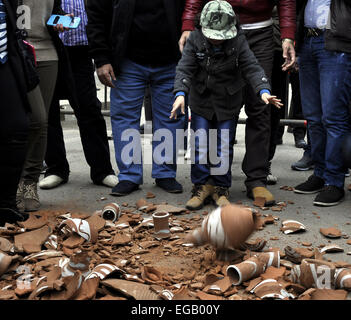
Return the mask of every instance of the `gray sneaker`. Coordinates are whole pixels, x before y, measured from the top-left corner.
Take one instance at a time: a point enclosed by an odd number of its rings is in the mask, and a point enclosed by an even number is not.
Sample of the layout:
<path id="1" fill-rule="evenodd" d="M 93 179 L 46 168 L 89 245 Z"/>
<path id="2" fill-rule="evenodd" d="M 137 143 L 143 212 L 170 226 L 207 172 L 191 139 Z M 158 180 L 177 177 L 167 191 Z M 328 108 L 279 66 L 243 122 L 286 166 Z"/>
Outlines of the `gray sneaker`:
<path id="1" fill-rule="evenodd" d="M 313 161 L 309 156 L 304 153 L 303 157 L 299 160 L 291 165 L 291 167 L 293 170 L 300 171 L 307 171 L 313 169 L 314 165 Z"/>
<path id="2" fill-rule="evenodd" d="M 33 182 L 24 182 L 24 194 L 23 192 L 24 200 L 24 207 L 26 212 L 29 212 L 38 211 L 41 205 L 39 199 L 37 185 L 37 183 Z"/>

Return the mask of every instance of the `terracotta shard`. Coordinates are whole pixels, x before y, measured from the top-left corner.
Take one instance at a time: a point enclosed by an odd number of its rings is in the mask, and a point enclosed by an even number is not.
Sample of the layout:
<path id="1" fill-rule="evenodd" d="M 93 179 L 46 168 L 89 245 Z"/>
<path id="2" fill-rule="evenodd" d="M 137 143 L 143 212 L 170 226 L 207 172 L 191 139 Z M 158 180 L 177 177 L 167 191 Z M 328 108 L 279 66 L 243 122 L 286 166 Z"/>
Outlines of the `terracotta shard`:
<path id="1" fill-rule="evenodd" d="M 311 250 L 308 248 L 295 248 L 295 251 L 303 258 L 301 259 L 308 258 L 313 258 L 315 254 L 313 250 Z"/>
<path id="2" fill-rule="evenodd" d="M 306 230 L 306 227 L 301 223 L 295 220 L 286 220 L 282 222 L 282 226 L 280 230 L 285 234 L 295 233 L 297 232 L 301 232 Z"/>
<path id="3" fill-rule="evenodd" d="M 39 229 L 21 234 L 15 236 L 15 246 L 20 250 L 22 250 L 29 254 L 42 251 L 41 250 L 41 248 L 52 232 L 51 228 L 45 225 Z"/>
<path id="4" fill-rule="evenodd" d="M 196 297 L 200 299 L 201 300 L 207 300 L 211 301 L 220 300 L 224 300 L 224 298 L 220 296 L 209 294 L 206 293 L 201 291 L 199 291 L 196 293 Z"/>
<path id="5" fill-rule="evenodd" d="M 250 292 L 255 294 L 255 295 L 261 299 L 277 299 L 282 300 L 284 299 L 295 298 L 294 296 L 286 291 L 281 284 L 279 284 L 276 280 L 272 279 L 266 279 L 257 284 Z"/>
<path id="6" fill-rule="evenodd" d="M 27 230 L 31 230 L 38 229 L 42 227 L 48 223 L 48 220 L 44 217 L 42 216 L 38 218 L 35 214 L 31 213 L 30 213 L 29 217 L 26 221 L 22 222 L 18 222 L 19 225 Z"/>
<path id="7" fill-rule="evenodd" d="M 95 214 L 93 215 L 87 219 L 85 220 L 89 223 L 90 227 L 98 232 L 104 228 L 106 223 L 106 220 L 101 217 L 97 214 Z"/>
<path id="8" fill-rule="evenodd" d="M 153 216 L 153 221 L 155 230 L 154 237 L 157 239 L 164 239 L 169 238 L 171 234 L 169 226 L 169 219 L 170 215 L 169 213 L 165 211 L 161 211 L 157 210 L 152 216 Z"/>
<path id="9" fill-rule="evenodd" d="M 265 206 L 266 200 L 264 197 L 257 197 L 253 203 L 253 205 L 260 208 Z"/>
<path id="10" fill-rule="evenodd" d="M 329 227 L 331 228 L 320 228 L 320 232 L 326 237 L 331 238 L 340 238 L 342 235 L 341 231 L 338 229 L 334 227 Z"/>
<path id="11" fill-rule="evenodd" d="M 144 266 L 142 269 L 141 278 L 147 282 L 148 283 L 156 283 L 162 281 L 163 279 L 162 273 L 154 267 Z"/>
<path id="12" fill-rule="evenodd" d="M 346 300 L 348 292 L 344 290 L 321 289 L 320 289 L 315 289 L 311 294 L 311 300 Z"/>
<path id="13" fill-rule="evenodd" d="M 191 295 L 190 294 L 188 289 L 184 286 L 175 292 L 172 300 L 195 300 L 195 298 Z"/>
<path id="14" fill-rule="evenodd" d="M 207 285 L 203 290 L 204 292 L 209 293 L 222 294 L 226 292 L 232 285 L 232 283 L 229 277 L 227 276 L 223 278 L 214 282 L 214 283 Z"/>
<path id="15" fill-rule="evenodd" d="M 264 279 L 273 279 L 277 280 L 282 277 L 284 276 L 286 269 L 285 267 L 276 268 L 276 267 L 271 266 L 267 268 L 263 274 L 261 274 L 261 277 Z"/>
<path id="16" fill-rule="evenodd" d="M 115 265 L 107 263 L 97 265 L 86 277 L 86 280 L 94 278 L 98 278 L 102 280 L 103 280 L 110 276 L 116 275 L 119 277 L 124 274 L 126 272 Z"/>
<path id="17" fill-rule="evenodd" d="M 263 249 L 266 245 L 267 241 L 263 239 L 258 238 L 254 240 L 249 240 L 242 244 L 240 247 L 241 250 L 260 251 L 264 250 Z"/>
<path id="18" fill-rule="evenodd" d="M 345 289 L 349 291 L 351 290 L 351 269 L 349 268 L 340 268 L 336 270 L 335 277 L 336 280 L 335 281 L 336 288 Z"/>
<path id="19" fill-rule="evenodd" d="M 97 278 L 94 278 L 86 279 L 82 284 L 75 298 L 75 300 L 90 300 L 95 298 L 96 294 L 100 281 L 100 279 L 96 277 Z"/>
<path id="20" fill-rule="evenodd" d="M 147 192 L 146 197 L 146 199 L 152 199 L 156 197 L 156 195 L 151 192 Z"/>
<path id="21" fill-rule="evenodd" d="M 0 276 L 7 272 L 8 269 L 12 262 L 12 257 L 4 253 L 0 252 Z"/>
<path id="22" fill-rule="evenodd" d="M 171 214 L 180 214 L 186 211 L 186 208 L 173 206 L 171 205 L 164 205 L 160 204 L 162 205 L 157 205 L 157 209 L 156 210 L 160 212 L 167 212 Z"/>
<path id="23" fill-rule="evenodd" d="M 131 242 L 132 240 L 132 238 L 130 234 L 121 233 L 117 233 L 114 238 L 112 242 L 112 245 L 125 245 Z"/>
<path id="24" fill-rule="evenodd" d="M 97 230 L 90 225 L 87 220 L 69 218 L 61 223 L 59 227 L 64 233 L 69 234 L 73 232 L 78 234 L 82 237 L 87 241 L 96 242 L 97 238 Z"/>
<path id="25" fill-rule="evenodd" d="M 60 257 L 64 254 L 63 253 L 62 251 L 50 250 L 44 250 L 38 253 L 34 253 L 25 257 L 24 257 L 23 261 L 42 260 L 44 260 L 56 257 Z"/>
<path id="26" fill-rule="evenodd" d="M 3 238 L 0 237 L 0 251 L 8 253 L 14 252 L 14 247 L 13 243 L 8 240 L 9 239 Z"/>
<path id="27" fill-rule="evenodd" d="M 245 254 L 241 251 L 234 249 L 235 250 L 225 249 L 216 249 L 216 260 L 230 262 L 235 262 L 239 260 L 241 260 L 244 255 Z"/>
<path id="28" fill-rule="evenodd" d="M 77 248 L 79 246 L 84 243 L 85 239 L 83 238 L 79 235 L 74 233 L 75 234 L 71 234 L 62 244 L 64 246 L 71 249 Z"/>
<path id="29" fill-rule="evenodd" d="M 273 266 L 279 268 L 280 266 L 280 252 L 278 249 L 277 251 L 267 252 L 258 253 L 254 253 L 253 256 L 257 257 L 259 260 L 265 264 L 266 268 Z"/>
<path id="30" fill-rule="evenodd" d="M 108 279 L 101 282 L 101 284 L 116 291 L 124 296 L 131 299 L 140 300 L 160 300 L 159 296 L 151 290 L 149 285 L 138 283 L 131 281 L 115 279 Z"/>
<path id="31" fill-rule="evenodd" d="M 152 204 L 147 201 L 148 200 L 143 199 L 139 199 L 136 203 L 136 205 L 137 209 L 141 211 L 146 209 L 149 205 L 150 205 Z"/>
<path id="32" fill-rule="evenodd" d="M 335 244 L 330 244 L 332 245 L 328 245 L 324 247 L 319 251 L 322 253 L 329 253 L 344 252 L 344 249 L 339 246 Z"/>

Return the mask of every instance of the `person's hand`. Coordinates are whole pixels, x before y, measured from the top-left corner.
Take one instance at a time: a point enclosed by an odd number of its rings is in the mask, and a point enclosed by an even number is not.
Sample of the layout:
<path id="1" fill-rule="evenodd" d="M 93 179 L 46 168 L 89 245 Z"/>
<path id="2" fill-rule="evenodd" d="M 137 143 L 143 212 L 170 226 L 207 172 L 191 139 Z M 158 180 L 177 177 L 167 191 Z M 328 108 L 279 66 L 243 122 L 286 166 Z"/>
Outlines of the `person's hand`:
<path id="1" fill-rule="evenodd" d="M 181 113 L 184 114 L 185 114 L 185 97 L 182 95 L 181 95 L 177 97 L 173 105 L 173 108 L 171 112 L 170 119 L 175 118 L 173 119 L 177 119 L 177 111 L 180 107 L 181 109 Z"/>
<path id="2" fill-rule="evenodd" d="M 106 86 L 113 88 L 115 87 L 112 81 L 112 80 L 115 81 L 116 79 L 113 68 L 111 64 L 106 64 L 97 69 L 97 74 L 100 81 L 100 82 Z"/>
<path id="3" fill-rule="evenodd" d="M 282 45 L 283 53 L 283 57 L 285 60 L 284 64 L 282 65 L 282 69 L 283 71 L 287 71 L 289 69 L 295 64 L 296 60 L 296 54 L 293 40 L 289 39 L 283 39 Z"/>
<path id="4" fill-rule="evenodd" d="M 184 31 L 182 34 L 180 39 L 178 43 L 179 45 L 179 49 L 182 54 L 182 52 L 183 50 L 187 40 L 189 38 L 191 31 Z"/>
<path id="5" fill-rule="evenodd" d="M 57 24 L 53 27 L 55 31 L 60 33 L 66 31 L 70 30 L 69 29 L 68 27 L 63 27 L 63 25 L 61 24 Z M 66 16 L 68 16 L 72 18 L 74 17 L 73 13 L 65 15 Z"/>
<path id="6" fill-rule="evenodd" d="M 272 104 L 276 106 L 276 107 L 280 109 L 283 104 L 281 103 L 281 99 L 279 99 L 275 96 L 273 96 L 267 93 L 263 93 L 261 96 L 261 98 L 265 103 L 266 104 Z"/>

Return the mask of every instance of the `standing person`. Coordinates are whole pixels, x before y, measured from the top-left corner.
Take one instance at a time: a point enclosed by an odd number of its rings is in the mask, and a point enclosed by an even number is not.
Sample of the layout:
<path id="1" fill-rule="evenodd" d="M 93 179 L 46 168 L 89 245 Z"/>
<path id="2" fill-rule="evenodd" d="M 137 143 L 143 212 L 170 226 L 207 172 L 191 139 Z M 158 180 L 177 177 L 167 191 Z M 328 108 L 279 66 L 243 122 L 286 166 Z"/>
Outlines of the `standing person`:
<path id="1" fill-rule="evenodd" d="M 61 0 L 45 0 L 41 1 L 33 0 L 23 0 L 22 3 L 30 9 L 30 29 L 26 30 L 28 34 L 27 41 L 34 46 L 36 51 L 37 67 L 40 79 L 40 84 L 33 90 L 29 92 L 28 97 L 32 109 L 30 124 L 28 142 L 28 149 L 21 180 L 18 190 L 17 197 L 18 205 L 21 210 L 28 211 L 37 211 L 41 205 L 38 194 L 37 186 L 42 168 L 46 150 L 47 138 L 47 118 L 56 83 L 59 66 L 59 53 L 61 54 L 60 40 L 57 32 L 59 28 L 48 27 L 46 24 L 52 14 L 66 14 L 61 10 Z"/>
<path id="2" fill-rule="evenodd" d="M 277 8 L 276 6 L 273 10 L 273 24 L 274 46 L 274 53 L 272 73 L 272 90 L 277 96 L 281 97 L 284 107 L 279 109 L 278 109 L 273 106 L 271 108 L 271 128 L 269 148 L 269 157 L 267 181 L 267 185 L 273 185 L 277 183 L 278 179 L 275 175 L 272 174 L 272 163 L 276 150 L 278 144 L 282 144 L 282 139 L 284 132 L 284 126 L 280 126 L 280 119 L 285 119 L 285 111 L 288 106 L 289 75 L 287 71 L 283 71 L 281 66 L 284 64 L 284 59 L 282 54 L 281 35 L 279 25 L 279 18 Z"/>
<path id="3" fill-rule="evenodd" d="M 191 210 L 197 210 L 202 208 L 207 198 L 211 196 L 218 206 L 223 206 L 230 203 L 228 199 L 231 182 L 231 167 L 233 159 L 233 150 L 236 127 L 235 114 L 241 106 L 241 89 L 243 84 L 242 77 L 250 84 L 255 92 L 265 104 L 273 103 L 278 107 L 282 106 L 280 100 L 270 94 L 271 89 L 266 76 L 249 47 L 243 32 L 238 27 L 235 14 L 230 4 L 225 1 L 218 0 L 208 2 L 202 10 L 200 21 L 201 29 L 197 28 L 190 35 L 183 51 L 182 57 L 178 65 L 174 88 L 176 98 L 170 118 L 177 118 L 177 111 L 179 107 L 185 115 L 185 94 L 189 94 L 189 103 L 191 110 L 191 127 L 196 137 L 201 132 L 198 141 L 194 140 L 195 160 L 191 167 L 191 177 L 193 185 L 192 196 L 185 207 Z M 209 134 L 212 129 L 217 129 L 217 155 L 220 159 L 220 165 L 212 163 L 211 155 L 212 147 L 210 141 Z M 213 173 L 215 168 L 218 173 Z"/>
<path id="4" fill-rule="evenodd" d="M 89 0 L 88 5 L 88 36 L 92 55 L 95 61 L 100 81 L 111 88 L 111 121 L 113 133 L 116 159 L 119 170 L 119 184 L 113 188 L 111 194 L 117 196 L 126 195 L 138 189 L 143 182 L 143 166 L 141 157 L 140 124 L 141 110 L 146 88 L 149 83 L 152 101 L 153 131 L 160 129 L 166 129 L 171 133 L 173 140 L 172 154 L 167 154 L 160 159 L 153 157 L 152 175 L 157 185 L 168 192 L 175 193 L 182 192 L 183 188 L 176 180 L 176 130 L 184 128 L 185 117 L 180 117 L 176 122 L 168 118 L 172 109 L 173 99 L 173 88 L 176 64 L 180 57 L 177 41 L 181 34 L 181 18 L 184 7 L 184 0 L 157 0 L 153 1 L 133 0 Z M 125 151 L 130 143 L 129 132 L 133 137 L 134 148 L 132 160 Z M 163 142 L 153 139 L 153 151 Z"/>
<path id="5" fill-rule="evenodd" d="M 266 206 L 274 204 L 275 200 L 273 195 L 266 187 L 268 171 L 268 167 L 270 132 L 270 117 L 271 107 L 264 104 L 259 98 L 250 86 L 246 86 L 243 93 L 244 97 L 245 110 L 248 117 L 246 124 L 246 152 L 242 166 L 243 170 L 247 177 L 245 183 L 248 197 L 254 199 L 259 197 L 266 199 Z M 239 21 L 247 39 L 250 47 L 264 71 L 268 79 L 271 79 L 274 52 L 272 11 L 276 1 L 266 0 L 228 0 L 239 17 Z M 285 61 L 282 68 L 286 70 L 292 66 L 295 62 L 294 40 L 296 24 L 295 0 L 280 0 L 278 3 L 278 10 L 282 42 L 283 56 Z M 181 51 L 192 29 L 194 29 L 194 18 L 201 10 L 207 0 L 186 0 L 185 10 L 183 16 L 183 34 L 179 41 Z"/>
<path id="6" fill-rule="evenodd" d="M 62 0 L 62 7 L 63 11 L 71 13 L 76 17 L 81 17 L 81 22 L 78 28 L 66 31 L 60 34 L 60 38 L 65 46 L 72 69 L 76 92 L 76 101 L 70 101 L 76 117 L 80 132 L 83 149 L 86 160 L 90 167 L 90 174 L 92 181 L 96 184 L 101 184 L 112 188 L 118 183 L 118 179 L 114 174 L 111 164 L 106 125 L 104 118 L 101 112 L 101 103 L 97 97 L 93 63 L 89 53 L 88 41 L 86 33 L 87 18 L 84 0 Z M 43 189 L 52 189 L 68 181 L 69 175 L 69 164 L 67 160 L 62 128 L 60 118 L 60 106 L 59 102 L 61 89 L 64 79 L 61 79 L 57 84 L 57 89 L 49 112 L 48 127 L 48 140 L 45 161 L 48 167 L 45 173 L 45 177 L 39 182 L 39 187 Z"/>
<path id="7" fill-rule="evenodd" d="M 30 108 L 26 95 L 27 87 L 24 77 L 24 71 L 21 59 L 21 53 L 18 45 L 16 33 L 16 19 L 17 1 L 13 0 L 0 0 L 0 95 L 1 99 L 0 108 L 0 213 L 0 228 L 6 223 L 13 223 L 26 220 L 29 215 L 20 213 L 16 205 L 16 192 L 20 179 L 26 154 L 27 146 L 28 127 L 29 125 L 28 115 Z"/>
<path id="8" fill-rule="evenodd" d="M 349 103 L 351 99 L 351 32 L 351 6 L 350 1 L 338 0 L 330 0 L 316 1 L 307 0 L 298 2 L 301 7 L 299 17 L 298 43 L 300 82 L 303 113 L 308 123 L 308 128 L 311 144 L 311 152 L 315 167 L 314 172 L 307 181 L 295 187 L 295 193 L 308 194 L 318 193 L 314 200 L 313 204 L 319 206 L 333 206 L 339 204 L 344 198 L 344 188 L 346 167 L 342 155 L 342 147 L 344 139 L 350 130 L 350 122 Z"/>

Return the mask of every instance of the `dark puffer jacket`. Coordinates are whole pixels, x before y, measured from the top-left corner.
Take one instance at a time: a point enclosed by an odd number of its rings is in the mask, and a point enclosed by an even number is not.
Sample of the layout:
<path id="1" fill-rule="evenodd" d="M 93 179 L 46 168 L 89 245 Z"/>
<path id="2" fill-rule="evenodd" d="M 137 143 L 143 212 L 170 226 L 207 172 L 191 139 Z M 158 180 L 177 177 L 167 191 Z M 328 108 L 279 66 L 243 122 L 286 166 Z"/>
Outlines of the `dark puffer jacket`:
<path id="1" fill-rule="evenodd" d="M 183 91 L 189 95 L 189 105 L 191 110 L 210 120 L 216 115 L 218 121 L 231 120 L 241 107 L 242 101 L 242 88 L 245 84 L 244 80 L 250 84 L 258 95 L 262 89 L 272 90 L 264 72 L 249 47 L 246 39 L 241 29 L 234 39 L 227 40 L 223 43 L 221 51 L 215 52 L 213 47 L 203 35 L 200 29 L 197 29 L 191 33 L 183 51 L 182 57 L 177 67 L 174 92 Z"/>

